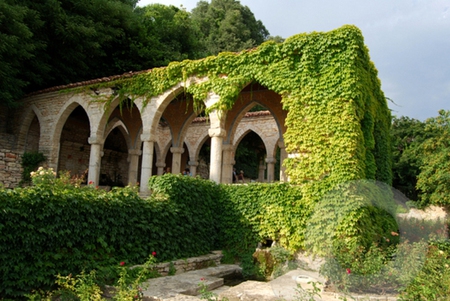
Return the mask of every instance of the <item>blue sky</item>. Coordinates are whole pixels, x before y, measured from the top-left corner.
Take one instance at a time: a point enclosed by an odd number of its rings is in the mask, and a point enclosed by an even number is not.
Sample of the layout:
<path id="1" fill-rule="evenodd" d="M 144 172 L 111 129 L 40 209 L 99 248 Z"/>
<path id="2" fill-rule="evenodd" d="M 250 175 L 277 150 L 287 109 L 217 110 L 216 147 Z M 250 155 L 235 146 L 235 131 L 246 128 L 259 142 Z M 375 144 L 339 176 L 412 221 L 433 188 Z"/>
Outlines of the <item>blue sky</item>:
<path id="1" fill-rule="evenodd" d="M 450 110 L 450 0 L 316 0 L 312 1 L 298 0 L 240 0 L 241 4 L 249 7 L 257 19 L 261 20 L 272 36 L 280 35 L 284 38 L 300 33 L 316 31 L 327 31 L 340 27 L 345 24 L 353 24 L 361 29 L 372 60 L 377 68 L 385 95 L 393 101 L 388 104 L 395 116 L 407 116 L 421 120 L 438 115 L 438 109 Z M 189 12 L 196 6 L 198 0 L 141 0 L 137 5 L 142 6 L 154 3 L 169 5 L 182 6 Z"/>

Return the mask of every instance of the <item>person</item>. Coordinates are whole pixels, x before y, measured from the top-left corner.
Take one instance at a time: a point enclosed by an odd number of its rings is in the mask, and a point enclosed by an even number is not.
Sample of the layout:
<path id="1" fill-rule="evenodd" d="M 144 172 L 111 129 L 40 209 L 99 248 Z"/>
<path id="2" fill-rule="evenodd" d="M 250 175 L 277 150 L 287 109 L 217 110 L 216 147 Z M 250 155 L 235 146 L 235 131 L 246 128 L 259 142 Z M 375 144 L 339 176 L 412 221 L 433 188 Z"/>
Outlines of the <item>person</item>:
<path id="1" fill-rule="evenodd" d="M 171 168 L 170 167 L 166 167 L 165 172 L 164 170 L 163 175 L 166 174 L 170 174 L 171 172 Z"/>
<path id="2" fill-rule="evenodd" d="M 240 170 L 240 172 L 238 176 L 238 181 L 239 183 L 243 183 L 245 182 L 244 177 L 244 171 L 242 170 Z"/>
<path id="3" fill-rule="evenodd" d="M 238 179 L 237 180 L 237 175 L 236 168 L 233 168 L 232 181 L 234 183 L 236 183 Z"/>
<path id="4" fill-rule="evenodd" d="M 191 176 L 190 169 L 189 168 L 185 168 L 184 172 L 183 170 L 183 175 L 186 176 Z"/>

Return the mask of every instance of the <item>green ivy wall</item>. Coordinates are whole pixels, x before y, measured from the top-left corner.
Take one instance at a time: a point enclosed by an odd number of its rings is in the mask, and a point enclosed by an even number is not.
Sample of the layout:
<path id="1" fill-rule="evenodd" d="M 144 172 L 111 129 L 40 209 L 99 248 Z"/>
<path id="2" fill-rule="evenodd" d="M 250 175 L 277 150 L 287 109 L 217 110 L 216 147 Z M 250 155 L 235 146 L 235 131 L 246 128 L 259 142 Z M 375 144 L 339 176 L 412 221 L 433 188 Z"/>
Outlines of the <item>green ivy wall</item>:
<path id="1" fill-rule="evenodd" d="M 241 90 L 251 82 L 257 82 L 281 95 L 284 109 L 288 111 L 286 122 L 287 130 L 284 136 L 285 148 L 291 155 L 284 163 L 291 182 L 295 184 L 303 184 L 303 196 L 315 201 L 326 191 L 337 184 L 358 179 L 371 179 L 391 183 L 391 166 L 389 132 L 391 116 L 377 76 L 377 71 L 370 59 L 361 31 L 354 26 L 347 25 L 329 32 L 316 32 L 292 36 L 283 43 L 267 42 L 257 48 L 237 53 L 222 53 L 217 56 L 195 61 L 174 62 L 164 68 L 158 68 L 129 77 L 102 84 L 104 86 L 115 86 L 119 94 L 124 96 L 143 97 L 148 100 L 192 76 L 208 79 L 204 82 L 190 85 L 186 90 L 193 94 L 196 107 L 204 107 L 203 102 L 211 91 L 221 96 L 220 101 L 208 109 L 229 110 L 238 98 Z"/>

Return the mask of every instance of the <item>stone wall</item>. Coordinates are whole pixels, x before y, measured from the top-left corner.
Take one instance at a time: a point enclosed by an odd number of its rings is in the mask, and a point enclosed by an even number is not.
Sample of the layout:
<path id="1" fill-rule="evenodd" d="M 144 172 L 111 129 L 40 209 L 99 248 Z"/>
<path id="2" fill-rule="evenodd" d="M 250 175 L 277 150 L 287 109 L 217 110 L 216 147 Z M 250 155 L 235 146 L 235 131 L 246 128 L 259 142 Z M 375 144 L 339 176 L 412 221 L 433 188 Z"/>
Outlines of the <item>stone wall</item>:
<path id="1" fill-rule="evenodd" d="M 5 108 L 0 106 L 0 184 L 7 188 L 17 187 L 21 179 L 22 175 L 22 168 L 20 162 L 21 154 L 18 150 L 14 150 L 14 146 L 16 137 L 12 133 L 8 133 L 8 121 L 9 119 L 8 114 L 8 110 Z"/>
<path id="2" fill-rule="evenodd" d="M 196 257 L 185 259 L 180 259 L 175 261 L 160 263 L 156 265 L 156 270 L 157 268 L 159 275 L 166 276 L 170 274 L 178 274 L 194 270 L 201 269 L 213 266 L 218 266 L 220 263 L 223 256 L 221 251 L 213 251 L 213 253 Z"/>
<path id="3" fill-rule="evenodd" d="M 13 151 L 8 148 L 0 148 L 0 184 L 7 188 L 12 188 L 18 186 L 22 176 L 22 168 L 20 162 L 21 155 L 17 152 Z M 0 137 L 0 145 L 3 145 L 4 140 L 3 137 Z"/>

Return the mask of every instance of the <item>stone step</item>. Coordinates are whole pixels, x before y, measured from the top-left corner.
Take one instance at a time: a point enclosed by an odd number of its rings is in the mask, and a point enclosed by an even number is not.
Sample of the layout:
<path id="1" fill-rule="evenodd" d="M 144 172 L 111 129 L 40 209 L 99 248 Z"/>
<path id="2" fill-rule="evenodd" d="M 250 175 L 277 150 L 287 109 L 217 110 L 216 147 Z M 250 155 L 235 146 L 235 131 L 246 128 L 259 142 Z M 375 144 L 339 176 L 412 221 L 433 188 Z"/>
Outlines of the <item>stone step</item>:
<path id="1" fill-rule="evenodd" d="M 142 284 L 143 290 L 143 296 L 148 300 L 157 301 L 180 300 L 198 300 L 198 298 L 190 298 L 185 295 L 193 296 L 198 295 L 200 287 L 199 285 L 202 281 L 206 286 L 209 291 L 211 291 L 222 286 L 224 282 L 223 277 L 241 274 L 241 268 L 237 265 L 219 265 L 219 266 L 187 272 L 182 274 L 151 279 L 148 280 Z"/>

